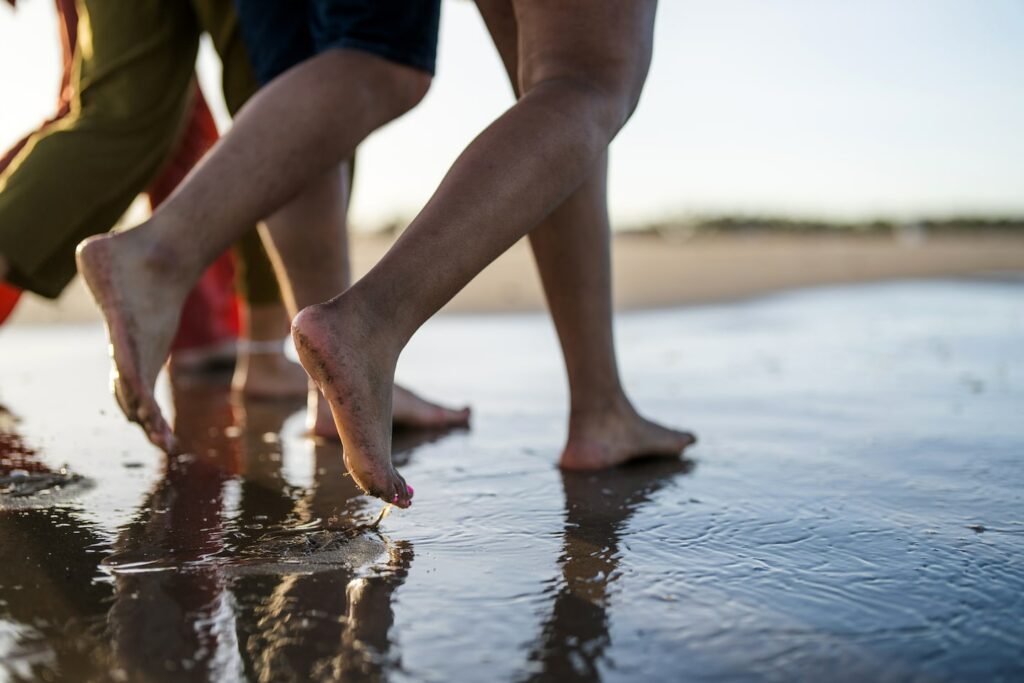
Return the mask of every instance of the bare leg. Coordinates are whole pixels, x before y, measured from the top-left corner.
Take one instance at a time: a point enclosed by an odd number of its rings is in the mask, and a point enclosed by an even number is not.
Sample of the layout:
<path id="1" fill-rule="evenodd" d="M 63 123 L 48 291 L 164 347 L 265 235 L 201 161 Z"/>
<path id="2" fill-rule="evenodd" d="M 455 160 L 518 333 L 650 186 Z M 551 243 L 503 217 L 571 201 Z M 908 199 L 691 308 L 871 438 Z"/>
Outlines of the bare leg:
<path id="1" fill-rule="evenodd" d="M 114 365 L 113 388 L 126 417 L 141 424 L 151 441 L 167 451 L 175 451 L 178 445 L 153 396 L 153 385 L 166 356 L 185 294 L 207 266 L 252 225 L 284 205 L 318 177 L 352 155 L 356 146 L 371 132 L 414 106 L 427 91 L 428 75 L 355 50 L 332 50 L 300 65 L 256 95 L 240 113 L 232 129 L 150 220 L 132 231 L 88 239 L 78 248 L 78 266 L 106 319 Z"/>
<path id="2" fill-rule="evenodd" d="M 348 165 L 343 164 L 328 171 L 266 221 L 266 231 L 273 245 L 269 251 L 282 281 L 288 283 L 284 297 L 293 315 L 307 306 L 321 302 L 347 289 L 351 278 L 348 248 L 346 219 L 350 179 Z M 393 424 L 400 427 L 439 428 L 468 424 L 469 409 L 452 410 L 429 402 L 396 385 Z M 314 385 L 309 387 L 309 422 L 311 433 L 320 437 L 336 440 L 340 438 L 328 405 Z"/>
<path id="3" fill-rule="evenodd" d="M 403 506 L 411 504 L 411 493 L 390 462 L 391 383 L 398 355 L 413 333 L 486 265 L 542 221 L 586 181 L 604 155 L 608 144 L 630 115 L 637 102 L 649 63 L 655 5 L 654 1 L 570 0 L 554 3 L 543 0 L 515 0 L 514 7 L 519 30 L 521 99 L 465 149 L 425 208 L 379 264 L 346 293 L 325 304 L 306 308 L 292 324 L 300 360 L 329 400 L 344 443 L 345 458 L 356 481 L 367 491 Z"/>
<path id="4" fill-rule="evenodd" d="M 306 395 L 308 378 L 303 369 L 288 358 L 285 354 L 287 330 L 289 326 L 290 316 L 282 303 L 243 306 L 245 338 L 240 340 L 232 383 L 233 389 L 250 398 L 259 399 L 291 398 Z"/>
<path id="5" fill-rule="evenodd" d="M 568 439 L 561 458 L 561 466 L 568 469 L 595 469 L 621 463 L 633 458 L 651 455 L 676 456 L 695 441 L 693 435 L 664 428 L 640 417 L 623 390 L 617 366 L 612 325 L 610 243 L 610 224 L 607 208 L 607 153 L 600 158 L 587 180 L 560 206 L 528 234 L 549 307 L 560 340 L 570 386 L 570 417 Z M 515 92 L 519 93 L 516 19 L 510 0 L 477 0 L 477 4 L 508 73 Z"/>

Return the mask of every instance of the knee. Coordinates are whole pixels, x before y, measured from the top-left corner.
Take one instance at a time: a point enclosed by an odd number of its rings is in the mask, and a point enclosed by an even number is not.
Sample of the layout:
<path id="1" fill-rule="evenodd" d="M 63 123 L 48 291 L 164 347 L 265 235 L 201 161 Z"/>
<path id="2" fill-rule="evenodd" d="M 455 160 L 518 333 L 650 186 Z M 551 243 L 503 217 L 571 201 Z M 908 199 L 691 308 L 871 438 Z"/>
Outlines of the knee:
<path id="1" fill-rule="evenodd" d="M 432 81 L 431 75 L 423 71 L 403 66 L 394 65 L 387 69 L 387 74 L 376 82 L 374 96 L 380 106 L 386 107 L 389 117 L 396 117 L 406 113 L 419 104 L 428 92 Z"/>
<path id="2" fill-rule="evenodd" d="M 588 122 L 610 140 L 628 120 L 637 106 L 644 79 L 633 77 L 629 70 L 616 65 L 610 65 L 595 68 L 577 69 L 547 69 L 525 70 L 521 73 L 519 87 L 524 94 L 541 91 L 552 91 L 579 102 L 584 119 L 581 123 Z"/>

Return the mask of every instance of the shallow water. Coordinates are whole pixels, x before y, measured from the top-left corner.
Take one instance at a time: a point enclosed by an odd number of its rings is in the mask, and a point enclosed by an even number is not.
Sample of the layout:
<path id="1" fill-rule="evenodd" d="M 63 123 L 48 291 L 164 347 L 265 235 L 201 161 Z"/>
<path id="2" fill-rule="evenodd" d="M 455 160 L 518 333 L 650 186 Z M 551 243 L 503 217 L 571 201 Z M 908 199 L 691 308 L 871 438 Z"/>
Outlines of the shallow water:
<path id="1" fill-rule="evenodd" d="M 695 430 L 702 439 L 686 460 L 647 463 L 597 475 L 562 474 L 554 465 L 564 433 L 566 394 L 554 334 L 543 316 L 446 317 L 433 321 L 414 340 L 399 368 L 399 377 L 422 393 L 475 405 L 473 430 L 445 434 L 397 435 L 396 458 L 418 493 L 411 511 L 393 511 L 376 530 L 368 527 L 382 506 L 360 495 L 344 472 L 338 447 L 304 440 L 300 404 L 232 403 L 221 386 L 162 387 L 192 456 L 168 462 L 123 421 L 108 393 L 103 332 L 96 327 L 8 329 L 0 337 L 0 449 L 5 475 L 36 476 L 39 491 L 0 498 L 0 679 L 135 680 L 796 680 L 1021 680 L 1024 667 L 1024 279 L 999 281 L 916 282 L 820 289 L 733 304 L 620 316 L 618 334 L 624 375 L 636 403 L 652 417 Z M 65 479 L 44 480 L 66 464 Z"/>

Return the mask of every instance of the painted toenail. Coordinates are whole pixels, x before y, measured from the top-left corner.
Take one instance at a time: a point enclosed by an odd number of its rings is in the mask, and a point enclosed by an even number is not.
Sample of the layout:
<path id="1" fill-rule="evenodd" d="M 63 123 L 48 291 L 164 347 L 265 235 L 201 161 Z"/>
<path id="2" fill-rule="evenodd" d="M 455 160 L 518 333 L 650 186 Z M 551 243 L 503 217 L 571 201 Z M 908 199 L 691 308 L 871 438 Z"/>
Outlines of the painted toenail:
<path id="1" fill-rule="evenodd" d="M 411 485 L 407 485 L 407 493 L 410 498 L 414 495 L 414 490 L 412 486 Z"/>

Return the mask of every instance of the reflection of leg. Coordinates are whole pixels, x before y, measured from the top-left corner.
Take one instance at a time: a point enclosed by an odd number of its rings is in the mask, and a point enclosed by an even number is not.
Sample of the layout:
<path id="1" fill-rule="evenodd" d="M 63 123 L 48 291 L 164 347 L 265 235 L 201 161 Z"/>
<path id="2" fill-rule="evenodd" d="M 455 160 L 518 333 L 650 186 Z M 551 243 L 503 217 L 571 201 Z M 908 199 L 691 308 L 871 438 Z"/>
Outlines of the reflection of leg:
<path id="1" fill-rule="evenodd" d="M 541 664 L 541 670 L 529 680 L 596 680 L 600 678 L 598 666 L 610 644 L 610 623 L 607 610 L 610 585 L 619 577 L 620 540 L 630 518 L 660 489 L 677 477 L 690 471 L 692 464 L 684 460 L 659 460 L 613 471 L 594 473 L 563 472 L 563 489 L 565 494 L 566 520 L 562 551 L 560 555 L 561 585 L 553 601 L 551 611 L 531 652 L 530 660 Z"/>
<path id="2" fill-rule="evenodd" d="M 320 680 L 377 679 L 392 663 L 388 634 L 394 619 L 391 596 L 407 574 L 413 551 L 406 545 L 389 546 L 389 562 L 384 567 L 364 564 L 375 561 L 376 551 L 363 558 L 359 547 L 346 557 L 355 567 L 321 565 L 313 573 L 271 573 L 261 576 L 240 576 L 235 582 L 239 649 L 245 658 L 246 675 L 255 680 Z M 359 522 L 365 522 L 365 499 L 350 478 L 345 475 L 338 444 L 317 443 L 313 446 L 314 486 L 296 501 L 290 516 L 293 523 L 306 523 L 318 518 L 330 529 L 341 529 L 335 549 L 345 553 L 345 543 L 351 541 L 347 533 Z M 334 532 L 314 532 L 314 537 Z M 377 548 L 377 538 L 368 540 Z"/>
<path id="3" fill-rule="evenodd" d="M 232 402 L 235 417 L 234 424 L 240 431 L 241 450 L 241 489 L 237 525 L 242 532 L 255 538 L 265 533 L 265 529 L 283 526 L 293 511 L 294 503 L 283 469 L 284 454 L 281 441 L 278 437 L 285 421 L 300 408 L 298 401 L 271 401 L 253 400 L 235 395 Z"/>
<path id="4" fill-rule="evenodd" d="M 113 664 L 108 639 L 93 625 L 109 608 L 112 590 L 106 582 L 96 581 L 96 550 L 108 542 L 93 528 L 93 523 L 76 512 L 60 506 L 0 513 L 0 546 L 6 550 L 0 565 L 0 623 L 4 624 L 4 660 L 0 665 L 0 672 L 13 677 L 12 671 L 31 667 L 31 678 L 41 680 L 58 680 L 73 672 L 78 680 L 98 680 L 108 675 Z"/>
<path id="5" fill-rule="evenodd" d="M 640 418 L 626 396 L 619 377 L 613 339 L 611 293 L 610 226 L 607 209 L 607 154 L 602 156 L 585 182 L 529 234 L 530 240 L 564 356 L 570 386 L 571 412 L 568 443 L 562 457 L 561 466 L 572 469 L 593 469 L 621 463 L 636 456 L 658 454 L 674 456 L 692 442 L 692 436 L 663 428 Z M 507 0 L 477 0 L 479 9 L 517 92 L 519 67 L 516 24 L 511 3 Z"/>
<path id="6" fill-rule="evenodd" d="M 169 458 L 163 475 L 133 521 L 121 533 L 116 544 L 118 552 L 103 561 L 116 572 L 115 599 L 108 618 L 116 650 L 130 680 L 218 679 L 224 673 L 216 669 L 236 657 L 231 637 L 234 615 L 226 606 L 226 577 L 210 558 L 225 549 L 225 486 L 239 470 L 238 442 L 229 435 L 235 420 L 226 390 L 221 387 L 173 387 L 177 427 L 192 458 L 184 459 Z M 130 571 L 135 562 L 151 569 L 170 566 L 169 571 Z"/>
<path id="7" fill-rule="evenodd" d="M 384 674 L 398 664 L 398 657 L 391 652 L 392 641 L 389 634 L 395 620 L 393 604 L 395 592 L 404 582 L 413 558 L 413 548 L 408 544 L 400 543 L 390 549 L 390 563 L 371 576 L 353 580 L 347 585 L 348 617 L 342 639 L 343 656 L 337 659 L 341 669 L 341 679 L 356 678 L 359 674 L 372 673 L 371 678 L 385 678 Z"/>
<path id="8" fill-rule="evenodd" d="M 177 446 L 153 396 L 154 382 L 168 351 L 175 321 L 186 293 L 207 265 L 254 223 L 292 199 L 313 180 L 351 155 L 356 145 L 371 132 L 413 106 L 424 94 L 430 78 L 425 74 L 367 54 L 346 50 L 331 50 L 289 71 L 255 96 L 220 143 L 151 220 L 132 231 L 87 241 L 79 249 L 79 267 L 106 317 L 118 378 L 115 386 L 121 407 L 130 419 L 140 422 L 153 442 L 170 451 Z"/>
<path id="9" fill-rule="evenodd" d="M 649 62 L 655 2 L 548 2 L 541 0 L 515 2 L 519 33 L 523 97 L 473 141 L 457 160 L 431 200 L 379 264 L 340 298 L 302 312 L 292 324 L 301 361 L 330 401 L 344 443 L 346 460 L 358 482 L 374 495 L 408 506 L 412 495 L 390 463 L 391 384 L 398 355 L 414 332 L 483 268 L 562 204 L 593 172 L 610 142 L 636 106 Z"/>

